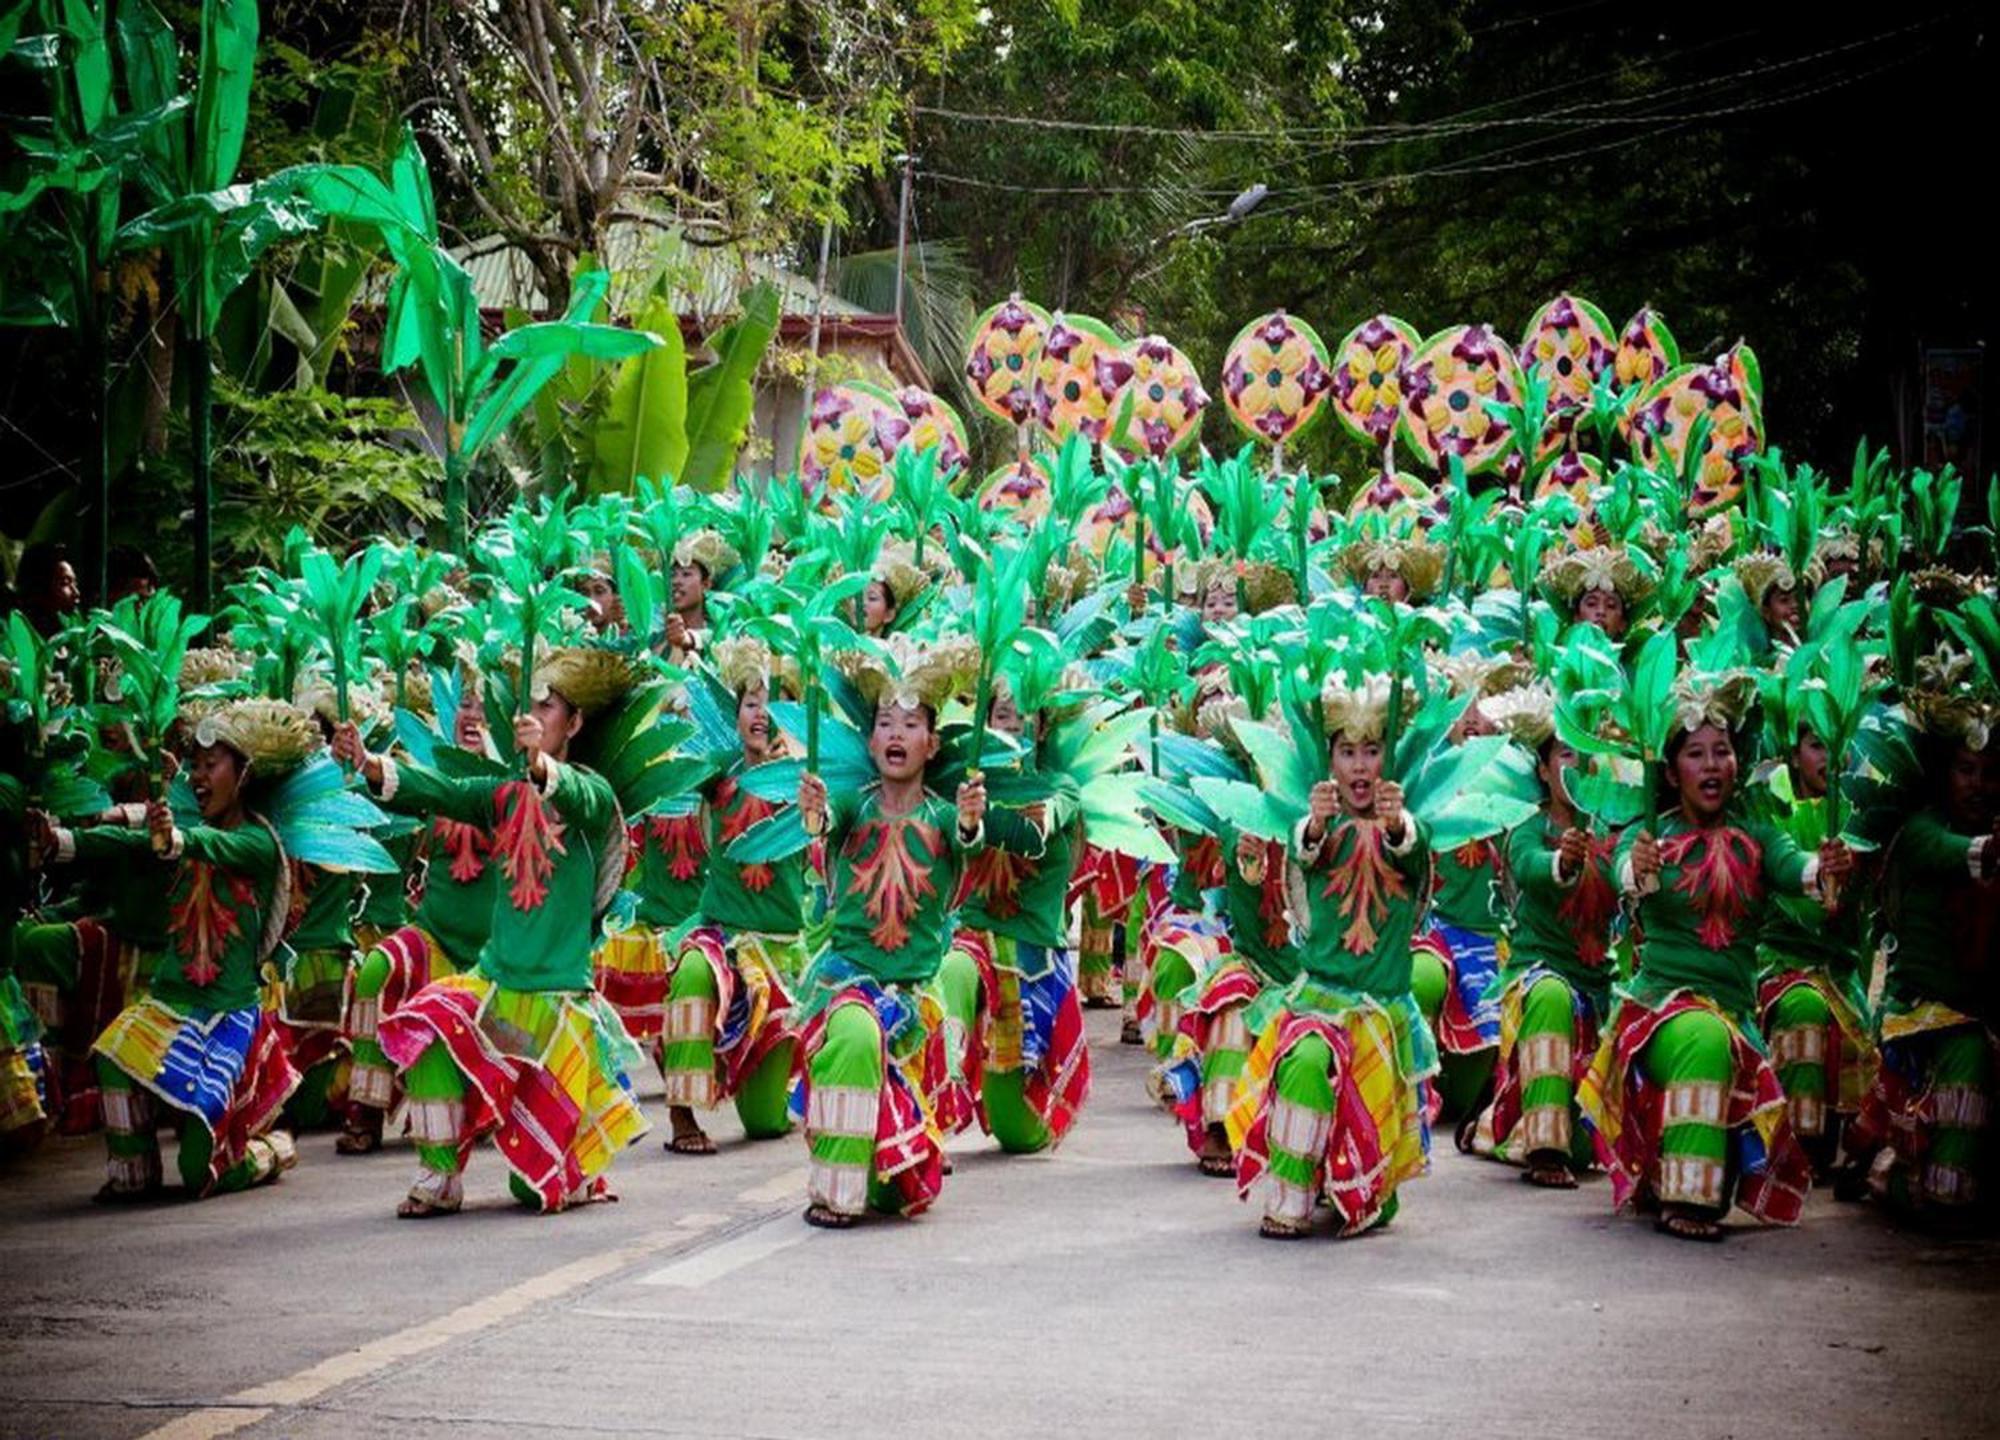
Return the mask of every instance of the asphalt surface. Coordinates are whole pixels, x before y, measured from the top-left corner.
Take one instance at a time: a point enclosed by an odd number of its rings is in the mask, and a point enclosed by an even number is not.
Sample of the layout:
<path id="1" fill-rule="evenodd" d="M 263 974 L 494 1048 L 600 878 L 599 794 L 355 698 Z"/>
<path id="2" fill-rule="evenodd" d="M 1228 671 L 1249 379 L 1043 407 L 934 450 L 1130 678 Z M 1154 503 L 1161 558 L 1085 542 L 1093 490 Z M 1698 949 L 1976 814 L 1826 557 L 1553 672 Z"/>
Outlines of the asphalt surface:
<path id="1" fill-rule="evenodd" d="M 1440 1149 L 1388 1230 L 1354 1241 L 1265 1242 L 1229 1184 L 1198 1176 L 1174 1125 L 1144 1099 L 1140 1052 L 1115 1045 L 1116 1015 L 1091 1016 L 1097 1086 L 1071 1139 L 1054 1155 L 1006 1158 L 979 1136 L 954 1143 L 957 1169 L 930 1215 L 829 1234 L 803 1225 L 804 1148 L 798 1139 L 747 1144 L 726 1109 L 711 1126 L 722 1152 L 712 1159 L 665 1155 L 665 1119 L 612 1169 L 622 1202 L 541 1218 L 516 1208 L 490 1151 L 474 1156 L 463 1216 L 418 1224 L 392 1217 L 415 1160 L 398 1144 L 371 1158 L 337 1158 L 330 1134 L 303 1137 L 301 1165 L 273 1190 L 117 1212 L 88 1203 L 102 1169 L 94 1141 L 60 1142 L 0 1173 L 0 1437 L 244 1437 L 973 1435 L 1432 1432 L 1447 1435 L 1958 1436 L 2000 1429 L 2000 1369 L 1992 1358 L 2000 1298 L 2000 1242 L 1941 1243 L 1895 1229 L 1879 1212 L 1814 1195 L 1802 1227 L 1778 1233 L 1735 1228 L 1721 1246 L 1679 1243 L 1611 1210 L 1601 1179 L 1568 1194 L 1530 1190 L 1507 1168 Z"/>

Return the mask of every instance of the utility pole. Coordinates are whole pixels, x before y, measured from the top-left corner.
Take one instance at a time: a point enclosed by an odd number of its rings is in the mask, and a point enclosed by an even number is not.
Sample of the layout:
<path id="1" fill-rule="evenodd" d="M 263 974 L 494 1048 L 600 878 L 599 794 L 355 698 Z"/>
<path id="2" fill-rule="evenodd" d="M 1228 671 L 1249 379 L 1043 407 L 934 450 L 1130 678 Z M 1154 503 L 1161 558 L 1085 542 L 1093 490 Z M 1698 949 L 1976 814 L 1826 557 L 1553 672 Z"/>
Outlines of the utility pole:
<path id="1" fill-rule="evenodd" d="M 911 205 L 914 159 L 910 154 L 901 155 L 901 180 L 898 219 L 894 306 L 893 313 L 899 330 L 904 317 L 905 299 L 904 283 L 906 274 L 908 229 Z"/>

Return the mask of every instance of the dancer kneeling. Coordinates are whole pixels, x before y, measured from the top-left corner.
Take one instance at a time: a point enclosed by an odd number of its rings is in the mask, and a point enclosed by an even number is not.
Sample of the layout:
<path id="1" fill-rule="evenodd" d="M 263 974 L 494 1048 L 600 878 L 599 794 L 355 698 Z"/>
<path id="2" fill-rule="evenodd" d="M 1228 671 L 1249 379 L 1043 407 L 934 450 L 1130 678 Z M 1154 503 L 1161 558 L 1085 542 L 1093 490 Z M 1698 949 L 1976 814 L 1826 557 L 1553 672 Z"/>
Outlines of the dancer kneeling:
<path id="1" fill-rule="evenodd" d="M 492 922 L 475 970 L 436 980 L 380 1021 L 379 1042 L 407 1089 L 421 1174 L 396 1213 L 410 1219 L 453 1213 L 463 1205 L 462 1170 L 476 1141 L 493 1132 L 517 1199 L 545 1213 L 610 1196 L 601 1176 L 613 1156 L 647 1130 L 630 1090 L 626 1069 L 640 1058 L 616 1017 L 592 988 L 591 946 L 598 917 L 624 871 L 624 829 L 612 789 L 599 775 L 566 759 L 586 720 L 630 689 L 631 667 L 612 651 L 570 648 L 553 651 L 534 672 L 532 709 L 515 719 L 514 741 L 526 759 L 525 778 L 497 774 L 453 779 L 421 765 L 368 754 L 352 725 L 340 728 L 335 753 L 359 770 L 391 809 L 489 827 L 505 886 L 496 886 Z"/>

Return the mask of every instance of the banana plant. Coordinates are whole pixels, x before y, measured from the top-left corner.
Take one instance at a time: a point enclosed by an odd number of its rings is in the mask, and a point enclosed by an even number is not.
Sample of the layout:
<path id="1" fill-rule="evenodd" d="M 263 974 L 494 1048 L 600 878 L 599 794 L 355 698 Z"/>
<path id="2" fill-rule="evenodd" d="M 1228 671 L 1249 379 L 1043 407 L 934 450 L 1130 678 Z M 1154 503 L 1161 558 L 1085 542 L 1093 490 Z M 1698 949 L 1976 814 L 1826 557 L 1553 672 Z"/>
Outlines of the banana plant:
<path id="1" fill-rule="evenodd" d="M 179 123 L 191 104 L 178 90 L 172 69 L 156 87 L 134 71 L 134 55 L 123 53 L 123 82 L 114 64 L 114 35 L 151 8 L 131 0 L 16 0 L 0 9 L 0 52 L 40 77 L 48 102 L 45 113 L 13 118 L 9 135 L 21 157 L 14 188 L 0 192 L 0 236 L 10 260 L 0 278 L 0 324 L 62 327 L 72 332 L 80 345 L 88 384 L 83 488 L 95 589 L 104 593 L 109 531 L 110 442 L 107 270 L 112 261 L 124 194 L 140 175 L 150 140 L 162 128 Z"/>
<path id="2" fill-rule="evenodd" d="M 347 224 L 374 226 L 397 265 L 387 295 L 382 365 L 386 375 L 416 366 L 441 415 L 447 549 L 462 554 L 466 538 L 466 479 L 479 454 L 513 422 L 573 358 L 597 361 L 624 360 L 665 344 L 660 335 L 591 321 L 611 284 L 608 272 L 593 268 L 575 276 L 570 307 L 563 319 L 517 325 L 486 346 L 481 333 L 479 309 L 470 274 L 441 248 L 429 172 L 408 128 L 386 181 L 359 165 L 324 166 L 292 183 L 321 215 Z M 709 402 L 703 414 L 716 414 L 719 402 Z"/>
<path id="3" fill-rule="evenodd" d="M 591 431 L 590 481 L 595 489 L 630 493 L 641 478 L 669 483 L 684 471 L 688 453 L 686 353 L 677 316 L 668 297 L 655 294 L 632 317 L 635 328 L 661 337 L 660 346 L 627 358 L 616 368 L 603 411 Z"/>

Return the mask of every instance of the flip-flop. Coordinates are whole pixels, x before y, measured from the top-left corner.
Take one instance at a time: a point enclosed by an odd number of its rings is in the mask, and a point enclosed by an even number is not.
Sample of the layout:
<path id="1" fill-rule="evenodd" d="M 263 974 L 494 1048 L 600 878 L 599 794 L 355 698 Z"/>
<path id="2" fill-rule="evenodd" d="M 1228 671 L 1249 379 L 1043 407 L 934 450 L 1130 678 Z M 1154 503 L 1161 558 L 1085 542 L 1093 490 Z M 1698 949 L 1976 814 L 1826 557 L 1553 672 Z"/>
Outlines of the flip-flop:
<path id="1" fill-rule="evenodd" d="M 852 1228 L 855 1222 L 854 1216 L 831 1210 L 823 1206 L 815 1204 L 807 1207 L 802 1216 L 806 1223 L 817 1228 L 833 1230 L 843 1230 Z"/>

